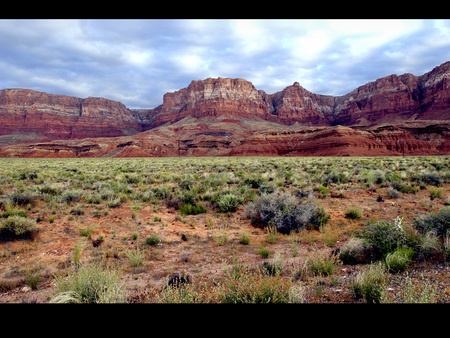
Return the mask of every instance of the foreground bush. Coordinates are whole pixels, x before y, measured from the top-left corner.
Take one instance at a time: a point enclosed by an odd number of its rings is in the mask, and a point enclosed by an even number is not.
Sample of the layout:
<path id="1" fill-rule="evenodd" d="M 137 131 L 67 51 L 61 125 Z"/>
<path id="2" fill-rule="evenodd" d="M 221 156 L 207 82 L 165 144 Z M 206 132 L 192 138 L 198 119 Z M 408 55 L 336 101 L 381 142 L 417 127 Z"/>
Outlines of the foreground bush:
<path id="1" fill-rule="evenodd" d="M 120 281 L 120 274 L 111 269 L 105 269 L 98 265 L 85 265 L 65 278 L 61 276 L 56 277 L 57 287 L 57 295 L 49 302 L 60 303 L 122 303 L 126 301 L 126 297 L 124 288 Z"/>
<path id="2" fill-rule="evenodd" d="M 35 220 L 28 219 L 24 217 L 20 216 L 9 216 L 6 220 L 1 223 L 0 228 L 0 240 L 23 239 L 31 239 L 37 234 L 38 230 Z"/>
<path id="3" fill-rule="evenodd" d="M 230 193 L 224 195 L 222 195 L 218 201 L 218 205 L 221 211 L 224 212 L 230 212 L 235 211 L 238 207 L 243 201 L 243 198 Z"/>
<path id="4" fill-rule="evenodd" d="M 397 248 L 407 244 L 407 238 L 402 223 L 402 218 L 398 218 L 394 221 L 381 221 L 368 223 L 366 228 L 360 233 L 355 234 L 358 238 L 362 238 L 365 244 L 372 247 L 376 258 L 379 259 L 383 258 L 389 253 L 393 251 Z"/>
<path id="5" fill-rule="evenodd" d="M 350 265 L 368 263 L 372 258 L 372 251 L 373 253 L 372 247 L 366 244 L 365 243 L 364 239 L 360 238 L 352 238 L 350 241 L 343 245 L 340 249 L 339 257 L 341 261 L 345 264 L 349 264 Z"/>
<path id="6" fill-rule="evenodd" d="M 311 200 L 303 203 L 289 193 L 280 193 L 276 192 L 268 195 L 264 194 L 259 197 L 253 202 L 246 205 L 245 212 L 247 217 L 251 219 L 253 225 L 261 225 L 264 227 L 275 226 L 278 232 L 285 234 L 289 234 L 292 230 L 296 231 L 303 228 L 312 228 L 317 229 L 326 224 L 330 217 L 315 201 Z"/>
<path id="7" fill-rule="evenodd" d="M 401 247 L 403 248 L 398 248 L 394 251 L 388 254 L 385 259 L 385 263 L 388 270 L 395 273 L 403 271 L 408 267 L 411 261 L 414 251 L 412 248 L 406 247 Z"/>
<path id="8" fill-rule="evenodd" d="M 424 233 L 431 230 L 436 232 L 438 236 L 443 238 L 446 236 L 447 232 L 450 228 L 450 207 L 446 207 L 435 213 L 432 213 L 426 216 L 422 216 L 418 218 L 414 221 L 414 227 L 420 231 Z"/>
<path id="9" fill-rule="evenodd" d="M 261 271 L 252 272 L 244 270 L 233 276 L 234 277 L 229 276 L 223 285 L 221 291 L 220 302 L 227 303 L 282 303 L 295 302 L 290 294 L 291 288 L 294 284 L 289 280 L 284 279 L 278 275 L 271 276 Z"/>
<path id="10" fill-rule="evenodd" d="M 372 264 L 362 271 L 358 273 L 352 281 L 350 286 L 352 291 L 355 298 L 362 298 L 368 303 L 380 303 L 386 288 L 386 284 L 388 279 L 388 276 L 382 263 L 376 263 Z"/>

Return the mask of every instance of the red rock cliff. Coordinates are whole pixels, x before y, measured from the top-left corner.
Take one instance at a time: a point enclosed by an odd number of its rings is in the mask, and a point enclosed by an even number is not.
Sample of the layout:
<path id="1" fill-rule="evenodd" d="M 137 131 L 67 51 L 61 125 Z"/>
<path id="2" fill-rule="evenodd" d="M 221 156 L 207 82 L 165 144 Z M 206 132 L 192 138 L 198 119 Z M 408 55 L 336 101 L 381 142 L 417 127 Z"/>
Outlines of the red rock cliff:
<path id="1" fill-rule="evenodd" d="M 187 116 L 199 117 L 225 115 L 229 115 L 236 118 L 243 117 L 256 118 L 254 117 L 268 118 L 270 114 L 266 104 L 260 92 L 248 81 L 242 79 L 220 78 L 215 79 L 210 78 L 200 81 L 192 81 L 188 87 L 172 93 L 166 93 L 164 96 L 164 101 L 159 114 L 155 118 L 154 126 L 158 126 L 168 122 L 175 122 Z"/>
<path id="2" fill-rule="evenodd" d="M 52 139 L 65 139 L 104 136 L 108 137 L 132 134 L 142 130 L 131 113 L 122 103 L 102 98 L 94 98 L 90 97 L 86 99 L 61 95 L 55 95 L 24 89 L 5 89 L 0 91 L 0 136 L 15 133 L 36 133 Z"/>

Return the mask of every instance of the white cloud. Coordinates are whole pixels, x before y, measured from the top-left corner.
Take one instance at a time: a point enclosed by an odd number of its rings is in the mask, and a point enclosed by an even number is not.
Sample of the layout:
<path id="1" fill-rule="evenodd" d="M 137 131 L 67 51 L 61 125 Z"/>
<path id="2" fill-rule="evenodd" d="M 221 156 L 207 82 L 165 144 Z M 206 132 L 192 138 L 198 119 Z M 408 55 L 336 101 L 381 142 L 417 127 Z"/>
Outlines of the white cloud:
<path id="1" fill-rule="evenodd" d="M 162 103 L 162 95 L 169 90 L 177 90 L 188 85 L 191 80 L 212 77 L 239 77 L 252 81 L 256 88 L 271 93 L 281 90 L 296 81 L 310 91 L 326 94 L 344 94 L 357 86 L 389 74 L 409 72 L 420 75 L 443 62 L 450 60 L 450 20 L 18 20 L 0 20 L 0 88 L 13 86 L 78 96 L 101 96 L 121 101 L 129 107 L 153 107 Z"/>

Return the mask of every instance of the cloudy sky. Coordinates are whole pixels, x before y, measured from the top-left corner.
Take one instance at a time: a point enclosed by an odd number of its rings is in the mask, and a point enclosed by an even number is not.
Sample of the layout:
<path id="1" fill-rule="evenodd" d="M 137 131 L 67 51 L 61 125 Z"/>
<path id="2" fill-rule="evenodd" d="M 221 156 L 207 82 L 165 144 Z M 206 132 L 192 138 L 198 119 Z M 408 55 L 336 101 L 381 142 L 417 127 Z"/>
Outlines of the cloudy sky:
<path id="1" fill-rule="evenodd" d="M 420 75 L 450 59 L 450 20 L 0 20 L 0 88 L 27 88 L 50 93 L 81 97 L 96 96 L 120 101 L 130 108 L 152 108 L 162 103 L 163 93 L 187 87 L 191 81 L 214 77 L 244 78 L 269 94 L 279 91 L 297 81 L 305 88 L 315 93 L 333 95 L 343 95 L 361 85 L 387 75 L 409 73 Z"/>

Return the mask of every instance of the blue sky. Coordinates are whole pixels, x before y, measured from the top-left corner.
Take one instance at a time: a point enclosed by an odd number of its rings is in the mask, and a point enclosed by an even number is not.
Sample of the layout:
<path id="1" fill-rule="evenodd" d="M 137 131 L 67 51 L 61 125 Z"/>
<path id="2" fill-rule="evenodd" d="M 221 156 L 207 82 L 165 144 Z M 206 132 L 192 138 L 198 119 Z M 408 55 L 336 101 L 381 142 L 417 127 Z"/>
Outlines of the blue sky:
<path id="1" fill-rule="evenodd" d="M 51 93 L 81 97 L 96 96 L 120 101 L 130 108 L 152 108 L 162 103 L 164 93 L 188 86 L 191 81 L 214 77 L 244 78 L 269 94 L 279 91 L 296 81 L 311 92 L 330 95 L 344 95 L 359 86 L 387 75 L 409 73 L 421 75 L 444 62 L 450 61 L 450 20 L 238 20 L 0 20 L 0 88 L 27 88 Z"/>

